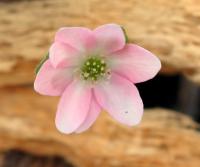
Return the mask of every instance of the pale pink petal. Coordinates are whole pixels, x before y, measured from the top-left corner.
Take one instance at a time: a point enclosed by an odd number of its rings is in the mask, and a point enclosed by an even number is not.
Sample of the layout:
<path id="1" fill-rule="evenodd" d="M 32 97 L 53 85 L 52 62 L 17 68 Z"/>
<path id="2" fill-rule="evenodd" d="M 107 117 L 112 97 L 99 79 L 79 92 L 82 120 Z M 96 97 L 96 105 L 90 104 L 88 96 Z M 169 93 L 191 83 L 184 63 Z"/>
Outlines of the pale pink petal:
<path id="1" fill-rule="evenodd" d="M 97 46 L 101 49 L 105 50 L 106 53 L 108 53 L 116 51 L 123 48 L 125 44 L 125 38 L 124 33 L 122 29 L 119 25 L 115 24 L 107 24 L 96 28 L 94 31 L 95 37 L 97 41 Z"/>
<path id="2" fill-rule="evenodd" d="M 55 122 L 57 128 L 60 132 L 68 134 L 74 132 L 83 122 L 86 118 L 87 115 L 89 111 L 91 99 L 91 89 L 84 84 L 79 81 L 74 80 L 65 90 L 61 98 L 59 103 Z"/>
<path id="3" fill-rule="evenodd" d="M 143 112 L 143 103 L 136 87 L 132 83 L 125 79 L 113 73 L 110 79 L 110 80 L 105 83 L 101 84 L 100 84 L 94 89 L 95 95 L 99 104 L 113 117 L 120 122 L 131 126 L 134 125 L 138 124 L 141 120 L 141 119 Z"/>
<path id="4" fill-rule="evenodd" d="M 134 83 L 137 83 L 145 81 L 153 78 L 159 71 L 161 67 L 161 64 L 159 59 L 151 53 L 148 51 L 136 45 L 131 44 L 127 44 L 122 50 L 117 52 L 113 53 L 112 67 L 111 67 L 113 71 L 126 78 Z"/>
<path id="5" fill-rule="evenodd" d="M 95 121 L 100 113 L 101 109 L 101 108 L 97 102 L 96 101 L 94 97 L 93 97 L 91 101 L 90 108 L 86 118 L 84 121 L 76 131 L 76 133 L 80 133 L 88 129 Z"/>
<path id="6" fill-rule="evenodd" d="M 78 59 L 80 55 L 79 51 L 72 47 L 67 44 L 62 43 L 58 42 L 54 42 L 56 43 L 53 43 L 51 47 L 50 46 L 49 55 L 51 63 L 55 68 L 60 67 L 65 67 L 72 66 L 76 65 L 77 59 Z"/>
<path id="7" fill-rule="evenodd" d="M 93 33 L 90 29 L 81 27 L 65 27 L 63 28 L 62 28 L 56 33 L 55 40 L 56 41 L 62 42 L 67 44 L 81 51 L 85 51 L 89 50 L 93 48 L 95 44 L 95 39 L 93 35 Z"/>
<path id="8" fill-rule="evenodd" d="M 53 96 L 57 96 L 61 95 L 66 87 L 72 80 L 72 69 L 68 68 L 64 69 L 55 69 L 51 64 L 49 58 L 42 66 L 37 75 L 34 84 L 34 89 L 39 93 L 45 95 Z"/>

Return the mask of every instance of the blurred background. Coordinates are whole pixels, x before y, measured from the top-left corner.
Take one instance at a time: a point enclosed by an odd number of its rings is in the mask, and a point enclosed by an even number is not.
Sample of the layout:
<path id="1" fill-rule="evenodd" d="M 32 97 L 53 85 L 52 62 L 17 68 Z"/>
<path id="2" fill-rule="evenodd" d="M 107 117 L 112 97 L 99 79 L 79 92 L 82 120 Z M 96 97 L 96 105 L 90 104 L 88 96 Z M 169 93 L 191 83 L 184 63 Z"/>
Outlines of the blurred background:
<path id="1" fill-rule="evenodd" d="M 109 0 L 105 1 L 99 0 L 0 0 L 0 167 L 189 167 L 200 167 L 200 129 L 199 125 L 200 119 L 200 0 Z M 62 26 L 83 26 L 94 28 L 105 23 L 116 23 L 122 25 L 126 30 L 130 41 L 139 45 L 149 50 L 158 56 L 162 62 L 162 69 L 157 77 L 150 81 L 137 85 L 144 101 L 145 109 L 144 118 L 139 126 L 131 128 L 122 125 L 116 122 L 105 113 L 102 113 L 95 125 L 86 132 L 78 135 L 62 135 L 55 129 L 54 120 L 58 98 L 41 96 L 33 91 L 34 71 L 35 66 L 46 53 L 54 38 L 55 32 Z"/>

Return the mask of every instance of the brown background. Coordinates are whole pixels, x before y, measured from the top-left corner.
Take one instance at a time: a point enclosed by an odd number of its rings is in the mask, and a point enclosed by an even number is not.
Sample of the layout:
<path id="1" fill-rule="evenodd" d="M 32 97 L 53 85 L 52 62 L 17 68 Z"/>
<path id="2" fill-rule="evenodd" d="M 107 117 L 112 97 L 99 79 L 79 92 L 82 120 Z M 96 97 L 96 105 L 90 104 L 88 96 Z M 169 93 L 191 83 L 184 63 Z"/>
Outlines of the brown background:
<path id="1" fill-rule="evenodd" d="M 122 25 L 127 31 L 130 41 L 138 44 L 148 49 L 159 57 L 162 62 L 162 69 L 159 75 L 174 75 L 178 73 L 185 76 L 197 85 L 200 85 L 200 0 L 119 0 L 19 0 L 0 0 L 0 153 L 1 165 L 5 167 L 15 167 L 19 166 L 28 167 L 51 167 L 69 166 L 65 163 L 67 162 L 77 167 L 186 167 L 196 167 L 200 166 L 200 145 L 199 125 L 195 123 L 188 117 L 173 111 L 161 108 L 152 108 L 145 112 L 143 121 L 138 127 L 128 128 L 114 121 L 106 114 L 102 114 L 93 127 L 85 133 L 78 135 L 62 135 L 55 128 L 54 123 L 54 119 L 58 98 L 40 96 L 34 92 L 32 85 L 34 80 L 34 69 L 37 63 L 47 51 L 53 39 L 56 30 L 63 26 L 86 26 L 92 28 L 105 23 L 117 23 Z"/>

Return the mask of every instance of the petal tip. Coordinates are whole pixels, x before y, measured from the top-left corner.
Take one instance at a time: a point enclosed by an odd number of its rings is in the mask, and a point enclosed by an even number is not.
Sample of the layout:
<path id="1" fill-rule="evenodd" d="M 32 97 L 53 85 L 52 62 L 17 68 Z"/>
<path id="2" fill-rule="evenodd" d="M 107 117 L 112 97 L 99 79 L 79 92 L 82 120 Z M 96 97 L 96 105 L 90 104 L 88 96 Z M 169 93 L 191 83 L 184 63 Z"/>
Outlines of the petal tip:
<path id="1" fill-rule="evenodd" d="M 136 120 L 129 125 L 131 126 L 136 126 L 140 124 L 142 120 L 142 116 L 137 120 Z"/>
<path id="2" fill-rule="evenodd" d="M 152 76 L 153 77 L 149 79 L 151 79 L 155 77 L 159 72 L 161 70 L 162 66 L 160 59 L 158 57 L 154 55 L 155 59 L 154 64 L 154 75 Z"/>
<path id="3" fill-rule="evenodd" d="M 42 95 L 48 95 L 48 93 L 47 93 L 43 90 L 42 89 L 40 85 L 41 84 L 37 82 L 39 82 L 38 76 L 37 75 L 33 85 L 35 92 L 36 92 Z"/>
<path id="4" fill-rule="evenodd" d="M 56 118 L 55 122 L 55 126 L 58 131 L 63 134 L 72 134 L 74 131 L 68 129 L 67 130 L 65 126 L 64 128 L 64 125 L 58 121 L 57 120 Z"/>

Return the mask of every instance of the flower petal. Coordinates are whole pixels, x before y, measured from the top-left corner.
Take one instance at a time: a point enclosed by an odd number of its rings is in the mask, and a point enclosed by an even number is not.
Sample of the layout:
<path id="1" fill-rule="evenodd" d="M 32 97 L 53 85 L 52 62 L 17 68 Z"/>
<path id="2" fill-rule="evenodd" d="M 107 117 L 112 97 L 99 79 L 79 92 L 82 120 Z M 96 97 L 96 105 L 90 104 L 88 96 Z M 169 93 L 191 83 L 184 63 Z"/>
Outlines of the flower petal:
<path id="1" fill-rule="evenodd" d="M 99 104 L 106 110 L 110 113 L 110 115 L 120 122 L 131 126 L 139 123 L 141 119 L 143 112 L 143 103 L 136 87 L 132 83 L 125 79 L 113 73 L 110 79 L 110 80 L 105 83 L 98 85 L 94 90 L 96 98 Z"/>
<path id="2" fill-rule="evenodd" d="M 93 32 L 89 29 L 81 27 L 65 27 L 60 29 L 59 29 L 57 33 L 56 32 L 55 41 L 57 41 L 62 42 L 67 44 L 77 49 L 77 50 L 84 51 L 89 50 L 94 47 L 95 43 L 95 39 L 93 35 Z"/>
<path id="3" fill-rule="evenodd" d="M 113 52 L 119 50 L 123 48 L 125 44 L 125 38 L 124 33 L 121 27 L 122 26 L 120 26 L 116 24 L 107 24 L 102 26 L 101 26 L 97 28 L 94 30 L 95 38 L 96 38 L 98 47 L 101 49 L 105 50 L 106 54 L 107 53 Z"/>
<path id="4" fill-rule="evenodd" d="M 39 93 L 45 95 L 53 96 L 57 96 L 61 95 L 66 87 L 72 80 L 72 72 L 70 68 L 62 69 L 55 69 L 51 64 L 49 58 L 42 66 L 37 75 L 34 84 L 34 89 Z"/>
<path id="5" fill-rule="evenodd" d="M 90 108 L 87 116 L 85 120 L 81 125 L 76 131 L 76 133 L 80 133 L 86 130 L 94 123 L 101 111 L 101 107 L 99 105 L 96 101 L 94 97 L 93 97 L 91 101 Z"/>
<path id="6" fill-rule="evenodd" d="M 161 64 L 159 59 L 151 53 L 148 51 L 136 45 L 131 44 L 127 44 L 123 49 L 117 52 L 113 53 L 112 67 L 111 67 L 113 71 L 135 83 L 143 82 L 147 80 L 152 79 L 159 71 L 161 67 Z"/>
<path id="7" fill-rule="evenodd" d="M 55 122 L 56 124 L 57 129 L 63 133 L 67 133 L 68 134 L 74 132 L 83 122 L 85 120 L 89 110 L 91 99 L 91 89 L 84 84 L 74 80 L 65 90 L 60 100 L 58 107 L 58 109 Z"/>
<path id="8" fill-rule="evenodd" d="M 51 63 L 55 68 L 60 67 L 64 67 L 76 65 L 75 64 L 76 59 L 78 59 L 78 55 L 80 55 L 80 53 L 74 48 L 66 44 L 58 42 L 54 42 L 56 43 L 53 43 L 51 47 L 50 46 L 49 55 Z"/>

